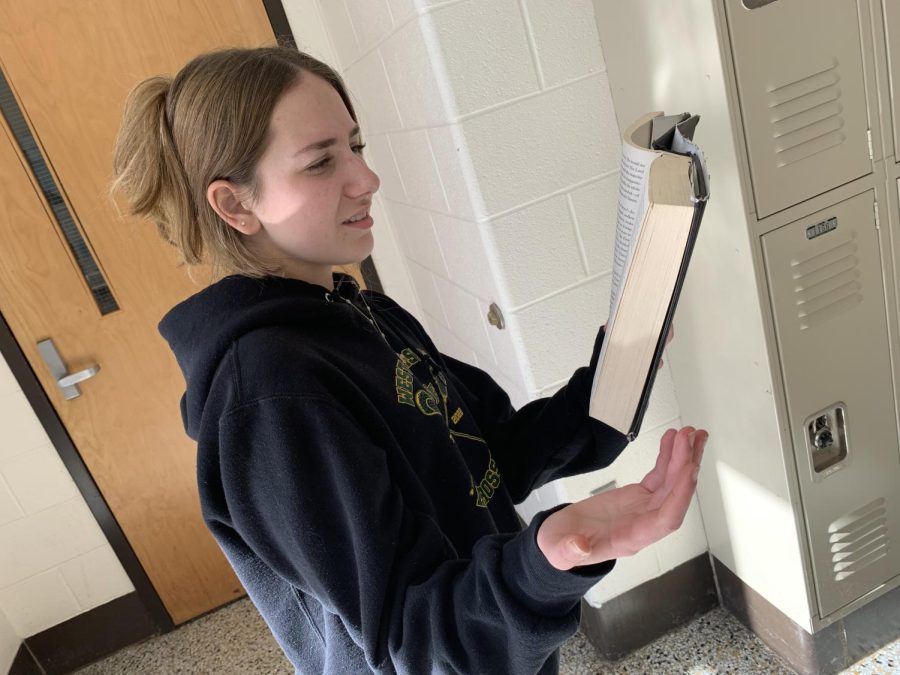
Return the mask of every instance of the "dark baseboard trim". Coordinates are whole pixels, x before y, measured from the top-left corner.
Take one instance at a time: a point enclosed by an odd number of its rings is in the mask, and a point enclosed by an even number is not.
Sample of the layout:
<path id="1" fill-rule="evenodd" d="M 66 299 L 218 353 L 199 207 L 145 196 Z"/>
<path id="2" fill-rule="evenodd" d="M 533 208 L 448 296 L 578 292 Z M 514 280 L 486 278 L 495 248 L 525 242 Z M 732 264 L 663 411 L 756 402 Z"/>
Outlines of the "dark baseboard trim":
<path id="1" fill-rule="evenodd" d="M 813 634 L 809 633 L 746 584 L 721 562 L 711 555 L 722 605 L 745 625 L 801 675 L 832 675 L 845 669 L 864 657 L 900 637 L 900 588 L 893 590 L 861 607 L 845 617 Z"/>
<path id="2" fill-rule="evenodd" d="M 21 643 L 15 658 L 9 671 L 9 675 L 44 675 L 43 671 L 37 663 L 25 643 Z"/>
<path id="3" fill-rule="evenodd" d="M 145 607 L 137 593 L 132 592 L 28 638 L 23 642 L 9 675 L 61 675 L 82 667 L 127 646 L 161 633 L 152 615 Z"/>
<path id="4" fill-rule="evenodd" d="M 600 609 L 591 607 L 586 601 L 582 601 L 581 630 L 603 659 L 617 660 L 719 605 L 709 555 L 705 553 L 604 603 Z"/>

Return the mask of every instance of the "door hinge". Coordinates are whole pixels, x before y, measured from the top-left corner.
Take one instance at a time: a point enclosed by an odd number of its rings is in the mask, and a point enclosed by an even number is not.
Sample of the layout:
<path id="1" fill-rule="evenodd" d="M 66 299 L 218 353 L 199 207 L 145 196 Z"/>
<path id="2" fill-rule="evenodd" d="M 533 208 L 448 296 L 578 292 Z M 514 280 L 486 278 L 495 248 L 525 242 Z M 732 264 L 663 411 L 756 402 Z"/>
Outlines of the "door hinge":
<path id="1" fill-rule="evenodd" d="M 871 128 L 866 130 L 867 137 L 868 151 L 870 160 L 874 160 L 873 145 Z"/>

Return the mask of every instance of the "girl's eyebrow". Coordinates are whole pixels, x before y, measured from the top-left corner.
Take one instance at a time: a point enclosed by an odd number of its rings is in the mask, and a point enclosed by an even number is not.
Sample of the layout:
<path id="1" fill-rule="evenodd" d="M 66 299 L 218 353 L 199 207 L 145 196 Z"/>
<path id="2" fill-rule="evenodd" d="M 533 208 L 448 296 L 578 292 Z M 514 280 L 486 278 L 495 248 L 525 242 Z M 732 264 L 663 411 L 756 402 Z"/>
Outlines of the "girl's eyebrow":
<path id="1" fill-rule="evenodd" d="M 321 140 L 308 145 L 301 149 L 295 154 L 298 155 L 314 150 L 321 150 L 335 145 L 337 142 L 337 138 L 329 138 L 327 139 Z M 348 135 L 350 139 L 360 134 L 360 129 L 359 125 L 355 125 Z"/>

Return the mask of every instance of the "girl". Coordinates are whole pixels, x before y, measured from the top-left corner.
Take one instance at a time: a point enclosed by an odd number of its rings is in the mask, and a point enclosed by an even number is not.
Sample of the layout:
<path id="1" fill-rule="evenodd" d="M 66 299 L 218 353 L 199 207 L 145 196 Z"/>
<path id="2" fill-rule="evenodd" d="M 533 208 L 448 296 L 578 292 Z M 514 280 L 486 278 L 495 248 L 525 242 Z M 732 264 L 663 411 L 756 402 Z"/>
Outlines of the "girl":
<path id="1" fill-rule="evenodd" d="M 664 434 L 656 466 L 641 482 L 539 514 L 522 532 L 513 505 L 550 480 L 608 466 L 625 447 L 625 437 L 587 416 L 588 398 L 603 332 L 597 338 L 590 367 L 580 368 L 557 394 L 514 411 L 506 394 L 485 372 L 440 353 L 420 323 L 385 295 L 359 289 L 350 276 L 333 272 L 334 266 L 362 261 L 373 249 L 371 205 L 380 180 L 366 165 L 357 117 L 340 77 L 328 66 L 291 48 L 218 51 L 197 57 L 172 79 L 157 77 L 142 82 L 129 97 L 115 154 L 115 182 L 136 214 L 149 216 L 189 264 L 210 262 L 222 278 L 168 312 L 160 325 L 187 379 L 181 410 L 187 433 L 198 443 L 198 475 L 202 515 L 292 664 L 302 673 L 552 673 L 558 670 L 558 646 L 578 629 L 580 597 L 613 568 L 615 557 L 631 555 L 679 527 L 693 494 L 706 433 L 689 427 Z"/>

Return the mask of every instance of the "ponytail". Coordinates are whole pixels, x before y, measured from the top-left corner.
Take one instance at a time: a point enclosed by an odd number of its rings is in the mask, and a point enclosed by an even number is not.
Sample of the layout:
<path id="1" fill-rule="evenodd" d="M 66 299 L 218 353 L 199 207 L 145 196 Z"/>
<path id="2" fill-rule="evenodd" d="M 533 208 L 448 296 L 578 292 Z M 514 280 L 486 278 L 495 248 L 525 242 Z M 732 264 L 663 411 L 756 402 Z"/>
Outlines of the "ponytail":
<path id="1" fill-rule="evenodd" d="M 173 141 L 167 117 L 167 95 L 171 85 L 171 78 L 154 77 L 141 82 L 129 95 L 125 104 L 122 123 L 116 142 L 113 161 L 113 190 L 121 193 L 130 202 L 130 214 L 151 218 L 156 225 L 161 236 L 180 251 L 184 262 L 190 265 L 201 263 L 203 256 L 203 240 L 198 229 L 196 209 L 191 198 L 188 180 Z"/>

